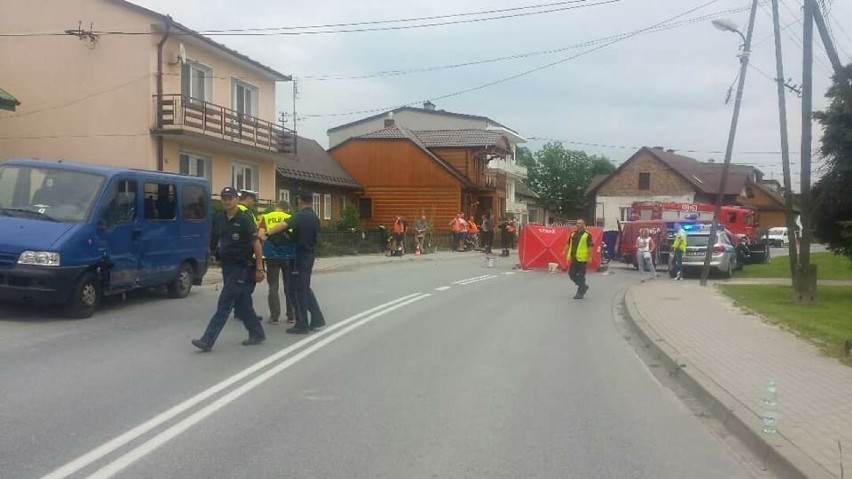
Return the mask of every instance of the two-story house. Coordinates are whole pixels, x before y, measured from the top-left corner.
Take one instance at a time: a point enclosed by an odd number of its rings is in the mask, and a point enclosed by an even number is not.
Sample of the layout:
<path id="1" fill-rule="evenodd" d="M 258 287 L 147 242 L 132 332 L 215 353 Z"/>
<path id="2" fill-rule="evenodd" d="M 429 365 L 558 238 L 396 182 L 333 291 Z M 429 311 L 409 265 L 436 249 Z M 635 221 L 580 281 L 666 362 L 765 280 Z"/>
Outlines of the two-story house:
<path id="1" fill-rule="evenodd" d="M 511 155 L 510 143 L 504 134 L 491 130 L 412 130 L 395 125 L 392 120 L 386 120 L 386 128 L 349 139 L 331 148 L 329 152 L 336 161 L 363 186 L 363 193 L 358 199 L 360 216 L 366 226 L 391 225 L 396 215 L 402 215 L 412 221 L 424 214 L 437 231 L 449 231 L 449 221 L 459 212 L 478 217 L 487 212 L 496 212 L 506 207 L 505 185 L 499 184 L 499 179 L 489 174 L 486 167 L 489 162 Z"/>
<path id="2" fill-rule="evenodd" d="M 482 130 L 493 131 L 503 135 L 508 142 L 508 153 L 492 159 L 487 163 L 486 172 L 492 183 L 500 185 L 500 200 L 496 202 L 492 210 L 495 215 L 501 216 L 507 213 L 514 215 L 519 221 L 526 222 L 530 216 L 525 201 L 518 201 L 516 190 L 522 188 L 521 184 L 527 177 L 527 168 L 516 163 L 515 156 L 517 146 L 527 141 L 512 129 L 487 117 L 438 110 L 432 102 L 425 102 L 422 108 L 410 107 L 402 107 L 386 112 L 357 120 L 353 122 L 337 126 L 328 130 L 329 147 L 333 148 L 351 138 L 368 134 L 385 128 L 385 121 L 389 119 L 397 126 L 415 131 L 460 130 Z"/>
<path id="3" fill-rule="evenodd" d="M 645 201 L 699 203 L 715 203 L 718 195 L 723 164 L 713 162 L 703 162 L 660 147 L 642 147 L 623 163 L 610 175 L 593 179 L 586 192 L 590 196 L 594 197 L 595 210 L 594 217 L 598 224 L 609 230 L 616 229 L 618 221 L 630 220 L 632 202 Z M 784 208 L 783 198 L 763 184 L 763 174 L 752 166 L 731 164 L 722 198 L 723 204 L 738 204 L 751 206 L 760 211 L 773 214 L 765 217 L 761 215 L 761 227 L 780 226 L 773 223 L 784 216 L 776 213 Z"/>
<path id="4" fill-rule="evenodd" d="M 0 112 L 0 161 L 14 157 L 40 157 L 181 173 L 209 178 L 214 193 L 225 186 L 257 190 L 262 198 L 275 199 L 276 162 L 289 159 L 294 140 L 292 133 L 276 125 L 275 86 L 292 78 L 231 49 L 165 16 L 124 0 L 4 0 L 0 31 L 32 35 L 4 37 L 0 44 L 0 65 L 4 86 L 15 92 L 21 103 L 16 112 Z"/>

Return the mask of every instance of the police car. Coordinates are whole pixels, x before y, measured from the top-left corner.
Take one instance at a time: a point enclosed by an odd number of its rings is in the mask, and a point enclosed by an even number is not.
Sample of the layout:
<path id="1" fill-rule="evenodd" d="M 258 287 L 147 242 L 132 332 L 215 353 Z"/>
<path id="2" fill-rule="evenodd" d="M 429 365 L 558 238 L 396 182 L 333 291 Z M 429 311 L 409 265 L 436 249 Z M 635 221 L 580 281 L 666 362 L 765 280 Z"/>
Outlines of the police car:
<path id="1" fill-rule="evenodd" d="M 703 266 L 708 245 L 711 245 L 713 251 L 710 264 L 712 270 L 727 278 L 731 277 L 733 271 L 738 269 L 738 262 L 737 253 L 734 241 L 734 235 L 727 229 L 717 229 L 715 241 L 710 242 L 710 224 L 689 224 L 683 226 L 687 236 L 687 249 L 683 256 L 682 266 L 686 270 L 700 270 Z"/>

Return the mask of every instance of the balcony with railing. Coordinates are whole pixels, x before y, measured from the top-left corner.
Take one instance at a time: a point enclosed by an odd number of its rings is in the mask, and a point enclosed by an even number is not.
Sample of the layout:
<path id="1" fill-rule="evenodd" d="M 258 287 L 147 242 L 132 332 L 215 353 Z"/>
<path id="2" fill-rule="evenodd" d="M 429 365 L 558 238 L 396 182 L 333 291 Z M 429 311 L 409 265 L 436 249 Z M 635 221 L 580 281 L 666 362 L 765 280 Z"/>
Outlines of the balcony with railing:
<path id="1" fill-rule="evenodd" d="M 295 139 L 293 131 L 272 123 L 216 104 L 177 94 L 154 96 L 155 109 L 158 116 L 155 134 L 193 134 L 234 144 L 255 148 L 269 152 L 284 154 L 293 153 Z"/>
<path id="2" fill-rule="evenodd" d="M 510 160 L 504 159 L 491 159 L 488 164 L 489 169 L 503 172 L 519 179 L 525 179 L 528 175 L 527 168 L 517 164 Z"/>

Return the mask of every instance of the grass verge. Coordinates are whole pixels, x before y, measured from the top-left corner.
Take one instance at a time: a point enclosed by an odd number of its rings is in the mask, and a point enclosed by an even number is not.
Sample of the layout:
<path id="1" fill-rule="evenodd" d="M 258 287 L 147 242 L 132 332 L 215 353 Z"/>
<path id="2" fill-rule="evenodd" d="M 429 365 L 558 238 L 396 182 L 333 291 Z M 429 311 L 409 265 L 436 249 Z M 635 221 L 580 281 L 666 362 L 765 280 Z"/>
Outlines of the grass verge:
<path id="1" fill-rule="evenodd" d="M 732 285 L 719 284 L 720 290 L 735 301 L 738 305 L 758 313 L 769 321 L 781 325 L 818 344 L 827 355 L 841 359 L 846 365 L 852 365 L 852 359 L 845 354 L 845 342 L 852 339 L 852 317 L 849 313 L 852 309 L 852 286 L 817 286 L 817 304 L 812 307 L 801 307 L 794 304 L 792 287 L 785 285 Z"/>
<path id="2" fill-rule="evenodd" d="M 830 252 L 811 253 L 811 263 L 817 266 L 818 279 L 845 280 L 852 280 L 852 262 L 841 256 L 837 256 Z M 745 265 L 744 269 L 736 274 L 736 278 L 790 278 L 790 265 L 788 256 L 771 258 L 771 263 L 749 265 Z"/>

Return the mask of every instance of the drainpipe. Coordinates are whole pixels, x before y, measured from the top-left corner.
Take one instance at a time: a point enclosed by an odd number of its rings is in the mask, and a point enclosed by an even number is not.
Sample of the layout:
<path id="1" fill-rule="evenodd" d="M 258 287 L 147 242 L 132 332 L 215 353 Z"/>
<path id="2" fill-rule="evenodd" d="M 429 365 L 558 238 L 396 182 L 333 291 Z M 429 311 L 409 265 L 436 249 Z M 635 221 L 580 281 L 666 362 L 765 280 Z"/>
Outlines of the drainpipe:
<path id="1" fill-rule="evenodd" d="M 163 126 L 163 109 L 162 105 L 163 85 L 163 47 L 170 35 L 172 19 L 168 14 L 165 19 L 165 33 L 162 39 L 158 42 L 157 49 L 157 72 L 156 95 L 156 121 L 157 129 L 161 130 Z M 162 135 L 157 135 L 157 171 L 164 171 L 164 140 Z"/>

